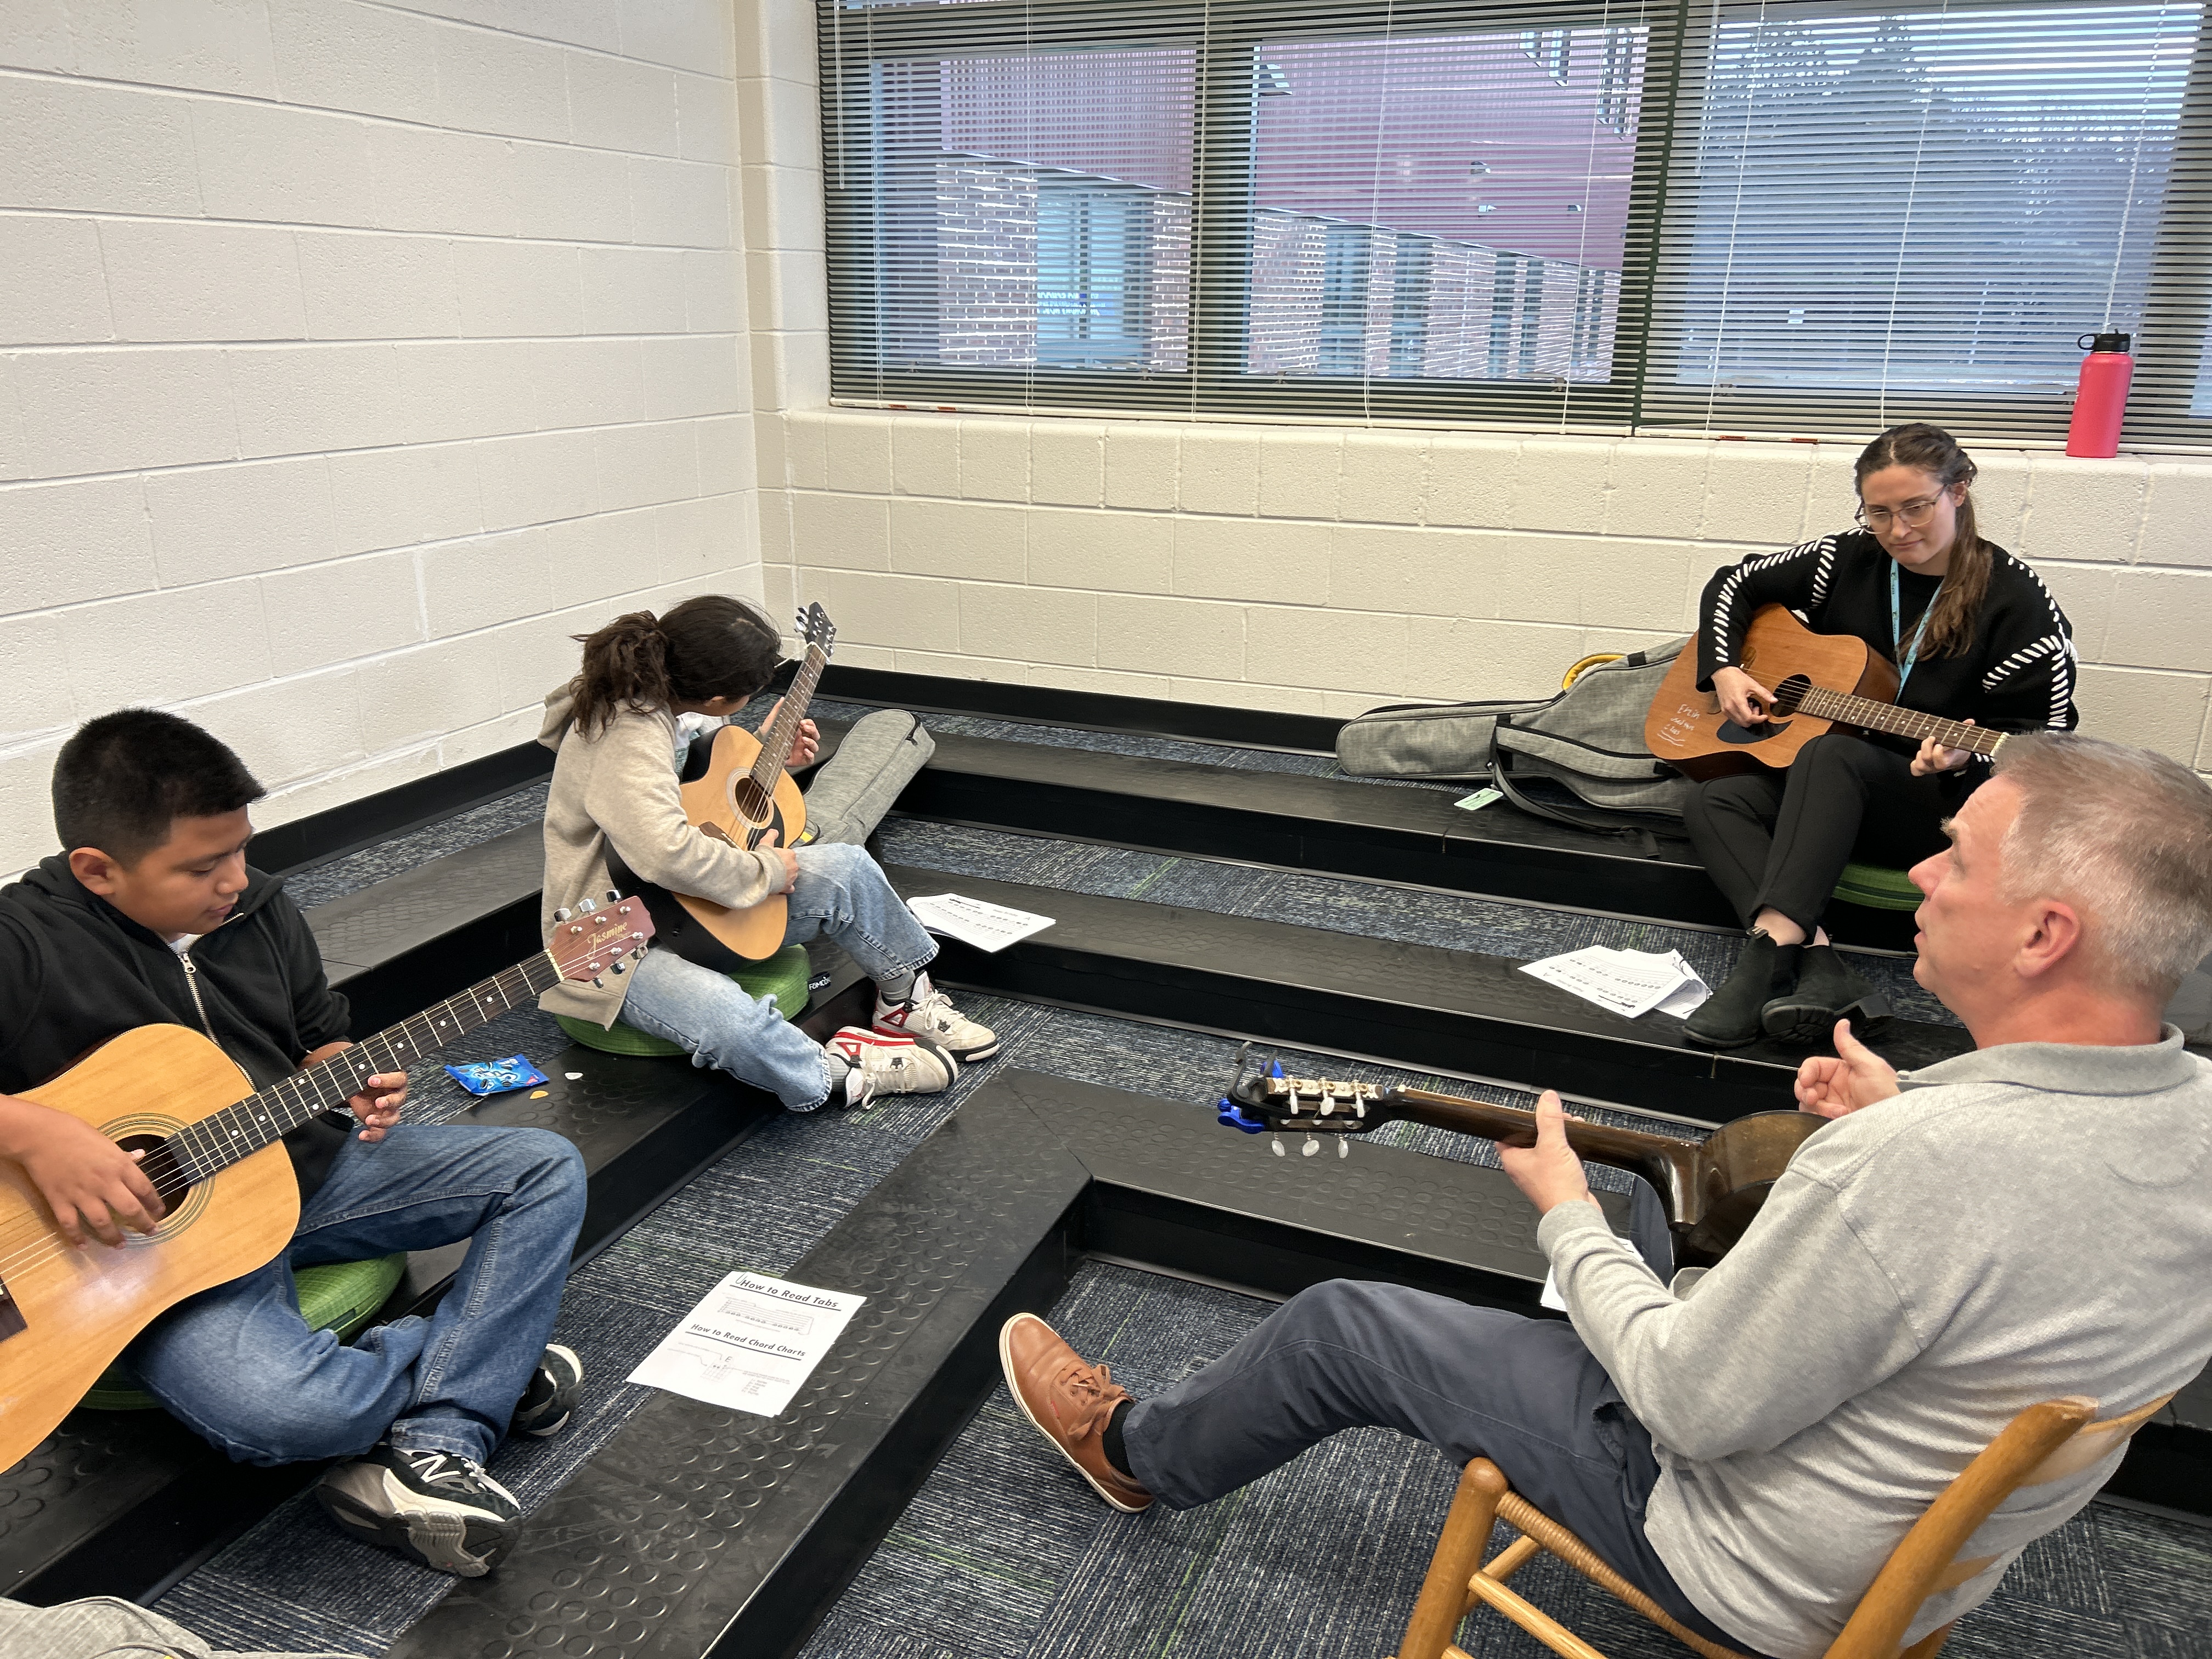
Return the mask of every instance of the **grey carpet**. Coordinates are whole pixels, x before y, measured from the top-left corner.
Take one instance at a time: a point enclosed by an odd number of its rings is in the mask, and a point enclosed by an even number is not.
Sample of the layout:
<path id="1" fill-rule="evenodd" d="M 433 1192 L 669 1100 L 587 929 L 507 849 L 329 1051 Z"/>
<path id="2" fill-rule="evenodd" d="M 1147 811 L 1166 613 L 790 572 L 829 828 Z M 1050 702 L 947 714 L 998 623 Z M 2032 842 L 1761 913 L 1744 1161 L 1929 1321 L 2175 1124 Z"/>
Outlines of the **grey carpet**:
<path id="1" fill-rule="evenodd" d="M 302 909 L 347 896 L 386 878 L 412 869 L 433 859 L 465 849 L 520 828 L 541 823 L 549 782 L 542 779 L 446 819 L 289 873 L 285 879 L 286 891 Z"/>

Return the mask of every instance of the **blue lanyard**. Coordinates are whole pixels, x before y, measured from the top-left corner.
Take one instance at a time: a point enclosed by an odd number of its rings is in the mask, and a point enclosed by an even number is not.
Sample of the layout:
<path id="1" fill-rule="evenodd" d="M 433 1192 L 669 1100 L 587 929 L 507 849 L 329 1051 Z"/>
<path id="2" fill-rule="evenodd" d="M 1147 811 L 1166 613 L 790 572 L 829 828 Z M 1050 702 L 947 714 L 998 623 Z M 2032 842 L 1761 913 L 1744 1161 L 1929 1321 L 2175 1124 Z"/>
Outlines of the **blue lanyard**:
<path id="1" fill-rule="evenodd" d="M 1941 590 L 1941 582 L 1936 594 L 1931 596 L 1921 616 L 1910 647 L 1905 646 L 1901 635 L 1899 583 L 1897 562 L 1893 558 L 1890 569 L 1890 594 L 1893 640 L 1900 649 L 1898 691 L 1900 696 L 1914 665 L 1920 644 Z"/>

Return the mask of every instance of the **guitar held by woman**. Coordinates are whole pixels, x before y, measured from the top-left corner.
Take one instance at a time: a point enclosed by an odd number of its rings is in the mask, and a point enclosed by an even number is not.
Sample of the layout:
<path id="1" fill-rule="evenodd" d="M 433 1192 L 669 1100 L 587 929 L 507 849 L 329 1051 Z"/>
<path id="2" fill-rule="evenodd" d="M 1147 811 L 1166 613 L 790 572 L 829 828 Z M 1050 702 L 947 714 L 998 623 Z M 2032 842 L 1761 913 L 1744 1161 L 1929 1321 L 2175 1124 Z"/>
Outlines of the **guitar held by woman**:
<path id="1" fill-rule="evenodd" d="M 1775 714 L 1778 687 L 1744 655 L 1755 617 L 1772 606 L 1796 612 L 1815 635 L 1853 636 L 1895 667 L 1897 710 L 1996 732 L 2072 729 L 2075 656 L 2070 623 L 2031 567 L 1978 534 L 1971 492 L 1976 465 L 1946 432 L 1923 423 L 1884 431 L 1856 458 L 1856 527 L 1717 570 L 1703 593 L 1695 684 L 1741 732 L 1759 733 Z M 1909 867 L 1942 847 L 1942 824 L 1990 774 L 1985 758 L 1942 741 L 1943 727 L 1919 739 L 1881 731 L 1830 731 L 1804 744 L 1784 772 L 1759 767 L 1698 781 L 1686 805 L 1686 822 L 1696 854 L 1749 931 L 1729 978 L 1685 1024 L 1691 1042 L 1727 1048 L 1765 1037 L 1817 1043 L 1842 1016 L 1877 1012 L 1873 987 L 1841 961 L 1819 924 L 1848 862 Z"/>

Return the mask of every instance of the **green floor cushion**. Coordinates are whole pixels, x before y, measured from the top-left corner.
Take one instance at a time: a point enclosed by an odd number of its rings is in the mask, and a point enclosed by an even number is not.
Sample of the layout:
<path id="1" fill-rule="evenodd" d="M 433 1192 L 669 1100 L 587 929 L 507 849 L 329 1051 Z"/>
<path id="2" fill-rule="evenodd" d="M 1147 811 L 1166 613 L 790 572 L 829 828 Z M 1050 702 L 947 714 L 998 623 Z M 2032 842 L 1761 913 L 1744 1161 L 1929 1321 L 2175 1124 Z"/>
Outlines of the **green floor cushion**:
<path id="1" fill-rule="evenodd" d="M 1847 865 L 1832 895 L 1837 898 L 1869 908 L 1903 911 L 1916 909 L 1924 896 L 1911 881 L 1906 871 L 1854 863 Z"/>
<path id="2" fill-rule="evenodd" d="M 407 1255 L 402 1251 L 372 1260 L 313 1266 L 297 1270 L 295 1278 L 301 1313 L 312 1329 L 331 1329 L 344 1342 L 357 1334 L 391 1295 L 404 1272 Z M 81 1402 L 83 1407 L 95 1410 L 122 1411 L 158 1409 L 158 1402 L 137 1387 L 132 1376 L 118 1364 L 106 1370 Z"/>
<path id="3" fill-rule="evenodd" d="M 777 955 L 729 975 L 741 988 L 757 999 L 773 999 L 787 1020 L 799 1018 L 808 1007 L 811 962 L 803 945 L 785 946 Z M 679 1045 L 617 1022 L 605 1029 L 592 1021 L 556 1014 L 557 1023 L 573 1041 L 599 1051 L 639 1057 L 679 1056 L 685 1052 Z"/>

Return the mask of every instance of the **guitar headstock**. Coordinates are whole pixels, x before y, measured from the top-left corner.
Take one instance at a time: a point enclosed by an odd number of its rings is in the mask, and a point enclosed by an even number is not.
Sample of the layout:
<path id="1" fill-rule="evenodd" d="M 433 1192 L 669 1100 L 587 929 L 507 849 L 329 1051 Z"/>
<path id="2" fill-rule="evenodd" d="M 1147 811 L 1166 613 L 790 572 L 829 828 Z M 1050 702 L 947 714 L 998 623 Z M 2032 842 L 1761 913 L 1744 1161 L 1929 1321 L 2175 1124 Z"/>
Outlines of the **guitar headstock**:
<path id="1" fill-rule="evenodd" d="M 804 647 L 808 650 L 819 650 L 825 659 L 833 653 L 836 629 L 818 602 L 810 604 L 799 611 L 796 618 L 796 627 Z"/>
<path id="2" fill-rule="evenodd" d="M 611 890 L 603 900 L 582 899 L 574 909 L 556 911 L 556 929 L 548 942 L 548 951 L 564 979 L 603 985 L 605 975 L 626 974 L 630 962 L 642 957 L 656 927 L 644 902 L 635 896 L 624 898 Z"/>
<path id="3" fill-rule="evenodd" d="M 1304 1156 L 1317 1154 L 1322 1135 L 1335 1137 L 1340 1158 L 1348 1153 L 1350 1137 L 1365 1133 L 1399 1115 L 1387 1103 L 1388 1090 L 1380 1085 L 1347 1080 L 1297 1077 L 1287 1073 L 1279 1060 L 1251 1060 L 1249 1043 L 1239 1052 L 1237 1069 L 1228 1091 L 1217 1104 L 1217 1122 L 1247 1133 L 1273 1133 L 1275 1155 L 1285 1155 L 1279 1136 L 1292 1132 L 1307 1136 Z"/>

